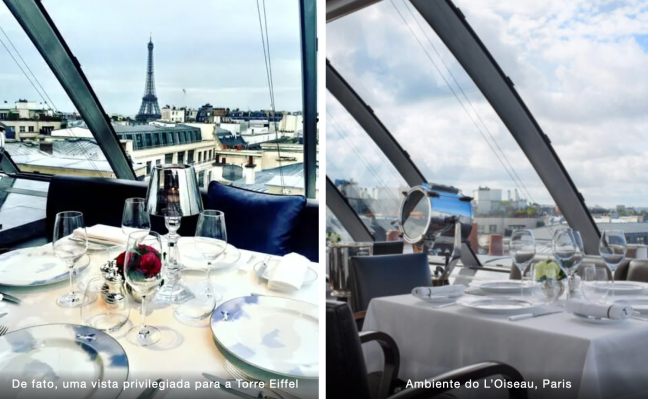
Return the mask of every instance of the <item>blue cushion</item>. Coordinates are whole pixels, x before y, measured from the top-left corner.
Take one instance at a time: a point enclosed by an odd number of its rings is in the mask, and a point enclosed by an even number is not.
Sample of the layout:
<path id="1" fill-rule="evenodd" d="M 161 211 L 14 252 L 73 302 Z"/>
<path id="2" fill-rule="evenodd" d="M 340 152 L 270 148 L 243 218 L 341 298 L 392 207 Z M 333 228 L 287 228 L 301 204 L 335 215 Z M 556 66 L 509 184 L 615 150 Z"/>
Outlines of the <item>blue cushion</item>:
<path id="1" fill-rule="evenodd" d="M 296 196 L 276 195 L 256 192 L 236 187 L 228 186 L 213 181 L 209 184 L 206 208 L 224 211 L 228 237 L 228 242 L 239 248 L 282 256 L 291 252 L 290 244 L 300 220 L 300 215 L 306 204 L 306 199 L 302 196 Z"/>

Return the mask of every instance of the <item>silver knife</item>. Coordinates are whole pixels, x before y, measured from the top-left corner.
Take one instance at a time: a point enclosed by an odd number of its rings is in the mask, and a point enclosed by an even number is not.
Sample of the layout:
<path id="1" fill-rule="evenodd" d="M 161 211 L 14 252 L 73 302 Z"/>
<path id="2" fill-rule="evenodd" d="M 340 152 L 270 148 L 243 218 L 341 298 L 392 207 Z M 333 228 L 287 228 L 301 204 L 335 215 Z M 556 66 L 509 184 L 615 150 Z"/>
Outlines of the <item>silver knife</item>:
<path id="1" fill-rule="evenodd" d="M 1 292 L 0 291 L 0 295 L 2 295 L 4 300 L 8 300 L 6 301 L 11 302 L 18 304 L 20 303 L 20 299 L 12 295 Z"/>
<path id="2" fill-rule="evenodd" d="M 242 398 L 249 399 L 282 399 L 275 396 L 269 396 L 264 393 L 264 389 L 242 388 L 227 388 L 226 385 L 227 381 L 236 385 L 236 383 L 216 376 L 211 374 L 205 373 L 201 374 L 207 379 L 214 382 L 218 382 L 220 384 L 220 388 L 231 394 Z"/>
<path id="3" fill-rule="evenodd" d="M 0 315 L 0 319 L 1 318 L 7 315 L 6 311 L 5 313 L 1 313 Z"/>
<path id="4" fill-rule="evenodd" d="M 156 380 L 157 384 L 157 387 L 150 387 L 145 389 L 137 398 L 138 399 L 149 399 L 153 397 L 159 388 L 159 385 L 162 380 L 163 379 L 158 379 Z"/>
<path id="5" fill-rule="evenodd" d="M 516 321 L 525 319 L 530 318 L 538 317 L 548 315 L 559 313 L 563 313 L 565 311 L 563 310 L 554 310 L 552 311 L 541 312 L 535 313 L 530 313 L 513 316 L 510 316 L 508 319 L 511 321 Z"/>

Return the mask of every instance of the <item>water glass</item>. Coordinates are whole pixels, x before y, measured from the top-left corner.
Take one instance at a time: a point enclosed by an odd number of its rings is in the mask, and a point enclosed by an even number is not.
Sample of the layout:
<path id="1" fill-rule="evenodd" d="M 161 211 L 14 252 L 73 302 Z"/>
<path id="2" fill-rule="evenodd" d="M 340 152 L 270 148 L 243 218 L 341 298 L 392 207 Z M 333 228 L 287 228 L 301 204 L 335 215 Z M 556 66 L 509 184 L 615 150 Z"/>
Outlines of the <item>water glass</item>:
<path id="1" fill-rule="evenodd" d="M 146 209 L 146 200 L 143 198 L 129 198 L 125 200 L 122 217 L 122 231 L 126 236 L 135 231 L 150 231 L 151 225 L 150 216 Z"/>
<path id="2" fill-rule="evenodd" d="M 124 274 L 128 283 L 142 298 L 141 312 L 142 316 L 141 325 L 133 327 L 127 334 L 127 339 L 134 344 L 141 346 L 151 345 L 159 341 L 161 334 L 158 328 L 146 324 L 146 307 L 147 297 L 154 295 L 158 289 L 162 280 L 162 245 L 160 236 L 156 232 L 136 231 L 129 235 L 124 261 Z"/>
<path id="3" fill-rule="evenodd" d="M 56 214 L 53 237 L 53 250 L 55 255 L 65 263 L 69 271 L 69 292 L 57 299 L 57 304 L 62 307 L 75 307 L 80 306 L 84 301 L 92 299 L 83 296 L 74 291 L 73 282 L 73 278 L 75 270 L 75 264 L 87 251 L 88 245 L 84 220 L 82 212 L 74 211 L 67 211 Z M 80 230 L 81 234 L 74 236 L 74 230 Z"/>
<path id="4" fill-rule="evenodd" d="M 532 231 L 525 229 L 517 229 L 513 231 L 510 239 L 509 250 L 510 255 L 515 265 L 519 268 L 521 277 L 520 289 L 521 296 L 523 296 L 525 285 L 524 281 L 522 278 L 525 269 L 534 259 L 536 251 L 535 241 Z"/>
<path id="5" fill-rule="evenodd" d="M 121 278 L 111 274 L 108 281 L 102 277 L 96 277 L 88 281 L 86 291 L 86 295 L 92 295 L 92 286 L 99 286 L 104 288 L 96 301 L 83 304 L 80 308 L 81 320 L 84 325 L 98 329 L 102 331 L 111 332 L 118 330 L 129 320 L 130 312 L 130 308 L 129 297 L 126 291 L 125 284 Z"/>
<path id="6" fill-rule="evenodd" d="M 174 312 L 178 317 L 191 320 L 201 320 L 211 315 L 217 301 L 221 296 L 214 292 L 211 282 L 211 273 L 212 263 L 225 253 L 227 246 L 227 233 L 224 213 L 216 210 L 205 210 L 199 215 L 194 240 L 195 247 L 207 262 L 206 269 L 204 274 L 185 269 L 182 273 L 181 283 L 185 288 L 185 298 L 178 298 L 173 304 Z"/>
<path id="7" fill-rule="evenodd" d="M 581 285 L 584 298 L 589 301 L 596 302 L 605 302 L 608 295 L 608 290 L 602 287 L 601 286 L 600 282 L 608 282 L 608 272 L 604 268 L 596 266 L 592 264 L 584 265 L 583 272 L 583 277 Z"/>

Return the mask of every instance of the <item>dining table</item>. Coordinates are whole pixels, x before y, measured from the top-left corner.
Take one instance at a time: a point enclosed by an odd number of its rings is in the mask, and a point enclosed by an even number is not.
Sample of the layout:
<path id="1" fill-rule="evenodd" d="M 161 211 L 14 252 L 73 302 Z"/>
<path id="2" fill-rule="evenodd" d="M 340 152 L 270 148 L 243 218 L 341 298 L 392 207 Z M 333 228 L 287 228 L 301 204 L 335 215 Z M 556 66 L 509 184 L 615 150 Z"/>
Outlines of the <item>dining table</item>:
<path id="1" fill-rule="evenodd" d="M 161 332 L 161 339 L 152 346 L 138 346 L 126 340 L 126 333 L 141 321 L 140 303 L 130 300 L 130 320 L 118 330 L 109 333 L 123 348 L 127 356 L 128 366 L 127 383 L 141 382 L 145 384 L 133 384 L 119 393 L 119 399 L 138 398 L 145 390 L 147 381 L 161 379 L 165 382 L 189 382 L 190 388 L 168 388 L 155 392 L 155 399 L 222 397 L 237 397 L 226 391 L 214 388 L 196 388 L 209 382 L 202 373 L 208 373 L 224 380 L 231 380 L 235 378 L 226 368 L 224 356 L 215 345 L 209 318 L 198 321 L 187 321 L 176 316 L 170 303 L 157 303 L 154 298 L 146 307 L 146 324 L 158 327 Z M 0 286 L 0 292 L 20 298 L 20 305 L 6 300 L 0 301 L 0 313 L 7 313 L 0 321 L 0 326 L 6 326 L 10 332 L 34 326 L 62 323 L 83 325 L 79 308 L 64 308 L 57 305 L 56 298 L 70 290 L 68 280 L 63 280 L 53 284 L 30 287 Z M 222 297 L 216 306 L 235 298 L 250 296 L 273 296 L 290 298 L 317 306 L 319 297 L 318 280 L 293 292 L 278 292 L 269 290 L 265 281 L 257 277 L 253 265 L 273 258 L 267 254 L 240 249 L 240 258 L 229 266 L 211 272 L 211 281 L 215 292 Z M 299 379 L 297 388 L 285 387 L 276 395 L 277 399 L 314 398 L 318 396 L 318 378 Z M 78 282 L 87 282 L 93 277 L 101 277 L 100 267 L 110 259 L 106 250 L 88 250 L 89 265 L 75 276 L 75 289 Z M 317 264 L 311 262 L 308 267 L 317 272 Z M 41 248 L 51 252 L 51 243 Z M 317 356 L 318 346 L 312 348 Z"/>
<path id="2" fill-rule="evenodd" d="M 557 311 L 553 314 L 513 321 L 509 320 L 510 315 L 484 313 L 457 305 L 439 306 L 408 295 L 375 298 L 370 302 L 362 330 L 387 332 L 395 341 L 400 351 L 400 380 L 422 381 L 455 369 L 484 361 L 499 361 L 516 368 L 527 382 L 534 382 L 534 387 L 528 390 L 529 398 L 567 398 L 590 399 L 647 397 L 648 393 L 648 380 L 645 376 L 648 347 L 645 343 L 648 336 L 648 319 L 632 318 L 609 324 L 594 324 L 564 311 L 564 301 L 558 301 L 541 307 L 533 312 Z M 480 389 L 461 388 L 460 397 L 508 397 L 507 389 L 497 389 L 494 381 L 480 381 Z M 383 367 L 383 352 L 374 342 L 363 345 L 368 372 L 379 370 Z"/>

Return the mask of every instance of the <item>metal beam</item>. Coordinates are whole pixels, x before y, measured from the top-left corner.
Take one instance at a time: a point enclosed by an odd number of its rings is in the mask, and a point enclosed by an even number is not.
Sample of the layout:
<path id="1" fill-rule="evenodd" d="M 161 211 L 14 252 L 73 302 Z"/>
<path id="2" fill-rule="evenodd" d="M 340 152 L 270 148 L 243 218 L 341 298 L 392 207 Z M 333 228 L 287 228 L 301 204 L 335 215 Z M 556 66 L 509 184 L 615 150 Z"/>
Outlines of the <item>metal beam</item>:
<path id="1" fill-rule="evenodd" d="M 317 25 L 316 2 L 311 0 L 300 0 L 300 19 L 301 53 L 303 115 L 304 164 L 305 194 L 307 198 L 316 198 L 317 162 L 317 50 Z"/>
<path id="2" fill-rule="evenodd" d="M 404 179 L 409 186 L 419 185 L 426 182 L 425 176 L 421 173 L 408 154 L 400 145 L 384 125 L 374 113 L 372 109 L 368 106 L 327 60 L 326 69 L 326 84 L 327 88 L 372 139 Z"/>
<path id="3" fill-rule="evenodd" d="M 500 117 L 522 149 L 550 193 L 571 227 L 580 231 L 587 254 L 598 254 L 599 231 L 585 204 L 584 200 L 551 145 L 548 137 L 542 130 L 514 88 L 511 80 L 502 70 L 466 21 L 464 16 L 450 0 L 410 0 L 414 6 L 442 40 L 475 83 Z"/>
<path id="4" fill-rule="evenodd" d="M 339 18 L 343 17 L 352 13 L 381 1 L 382 0 L 326 0 L 326 23 L 331 22 Z"/>
<path id="5" fill-rule="evenodd" d="M 326 198 L 326 205 L 338 219 L 342 225 L 355 242 L 371 242 L 375 241 L 374 237 L 369 231 L 358 215 L 348 202 L 342 195 L 327 175 Z"/>
<path id="6" fill-rule="evenodd" d="M 123 179 L 135 180 L 136 176 L 116 135 L 108 117 L 84 74 L 78 61 L 74 56 L 42 4 L 40 0 L 3 0 L 8 8 L 25 31 L 56 77 L 85 121 L 117 177 Z"/>

